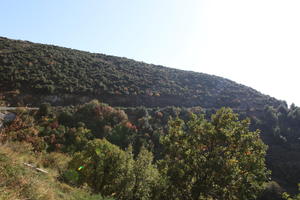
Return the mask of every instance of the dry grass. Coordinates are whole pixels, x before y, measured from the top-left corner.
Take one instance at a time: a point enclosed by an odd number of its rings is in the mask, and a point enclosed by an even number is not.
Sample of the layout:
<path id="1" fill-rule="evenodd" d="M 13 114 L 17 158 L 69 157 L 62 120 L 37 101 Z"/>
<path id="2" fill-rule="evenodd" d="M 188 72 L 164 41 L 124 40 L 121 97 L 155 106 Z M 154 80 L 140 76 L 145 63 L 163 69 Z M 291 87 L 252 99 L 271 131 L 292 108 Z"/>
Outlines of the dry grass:
<path id="1" fill-rule="evenodd" d="M 73 200 L 78 199 L 85 200 L 90 199 L 105 200 L 98 195 L 91 195 L 88 189 L 76 188 L 70 186 L 59 182 L 57 178 L 59 171 L 63 170 L 70 158 L 64 154 L 60 153 L 41 153 L 37 154 L 32 152 L 31 144 L 19 142 L 10 142 L 5 144 L 0 144 L 0 200 L 51 200 L 64 199 Z M 27 167 L 23 164 L 25 162 L 32 163 L 32 164 L 43 168 L 49 172 L 49 174 L 40 173 L 31 168 Z"/>
<path id="2" fill-rule="evenodd" d="M 11 144 L 0 145 L 0 183 L 2 183 L 0 186 L 1 190 L 0 195 L 0 199 L 23 199 L 46 200 L 53 200 L 57 199 L 57 195 L 53 191 L 51 185 L 49 188 L 49 182 L 51 182 L 51 176 L 44 175 L 37 172 L 23 165 L 23 161 L 32 157 L 32 154 L 25 154 L 26 149 L 28 146 L 24 144 L 18 143 L 11 143 Z"/>

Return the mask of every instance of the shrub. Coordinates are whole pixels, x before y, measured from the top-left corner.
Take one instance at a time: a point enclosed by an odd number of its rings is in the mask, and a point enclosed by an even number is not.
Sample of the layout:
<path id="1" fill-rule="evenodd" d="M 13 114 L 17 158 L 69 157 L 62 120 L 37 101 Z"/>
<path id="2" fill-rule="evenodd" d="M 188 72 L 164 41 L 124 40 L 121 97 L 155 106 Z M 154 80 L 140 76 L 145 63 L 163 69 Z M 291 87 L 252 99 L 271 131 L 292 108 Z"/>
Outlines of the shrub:
<path id="1" fill-rule="evenodd" d="M 110 143 L 104 139 L 96 139 L 89 142 L 85 150 L 79 153 L 75 154 L 74 158 L 70 162 L 69 166 L 69 170 L 77 171 L 79 175 L 79 183 L 86 183 L 97 192 L 98 192 L 105 196 L 113 196 L 119 199 L 125 199 L 126 195 L 132 188 L 133 183 L 132 180 L 132 175 L 133 159 L 131 153 L 122 151 L 120 148 Z"/>
<path id="2" fill-rule="evenodd" d="M 64 171 L 61 177 L 62 177 L 63 181 L 64 181 L 69 184 L 72 185 L 78 185 L 79 179 L 79 173 L 75 170 L 71 169 L 67 169 L 69 170 Z"/>

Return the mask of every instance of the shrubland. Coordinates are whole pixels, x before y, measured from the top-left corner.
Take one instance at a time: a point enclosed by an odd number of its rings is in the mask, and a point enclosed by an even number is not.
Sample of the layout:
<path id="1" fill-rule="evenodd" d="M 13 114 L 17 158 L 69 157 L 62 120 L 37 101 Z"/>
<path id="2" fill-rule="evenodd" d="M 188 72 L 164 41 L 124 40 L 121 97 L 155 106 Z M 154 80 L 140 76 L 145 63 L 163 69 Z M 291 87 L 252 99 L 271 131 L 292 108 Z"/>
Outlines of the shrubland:
<path id="1" fill-rule="evenodd" d="M 83 199 L 103 198 L 126 199 L 216 199 L 256 199 L 262 195 L 270 175 L 265 164 L 266 147 L 261 140 L 257 131 L 249 131 L 249 119 L 240 120 L 236 114 L 230 109 L 222 108 L 210 117 L 202 115 L 196 115 L 191 112 L 186 116 L 190 119 L 185 121 L 176 116 L 169 119 L 167 128 L 162 130 L 155 140 L 152 136 L 142 137 L 145 132 L 128 119 L 127 114 L 119 108 L 115 108 L 97 101 L 93 101 L 80 106 L 66 109 L 60 108 L 53 108 L 49 105 L 42 104 L 39 111 L 17 110 L 15 120 L 6 124 L 0 135 L 3 150 L 1 168 L 13 170 L 0 174 L 7 184 L 0 186 L 9 199 L 13 193 L 18 199 L 73 199 Z M 39 173 L 23 165 L 23 162 L 30 163 L 48 170 L 49 174 Z M 22 181 L 20 177 L 26 177 L 24 184 L 11 182 L 9 177 L 14 180 Z M 159 146 L 143 145 L 152 143 L 158 139 Z M 154 153 L 156 146 L 160 151 L 159 155 Z"/>
<path id="2" fill-rule="evenodd" d="M 211 116 L 217 112 L 221 107 L 229 107 L 239 114 L 239 120 L 250 119 L 249 131 L 255 133 L 255 129 L 260 129 L 260 138 L 269 147 L 266 151 L 266 166 L 271 172 L 271 181 L 264 184 L 264 195 L 269 195 L 269 200 L 273 196 L 279 196 L 285 189 L 290 193 L 296 193 L 296 186 L 300 179 L 300 113 L 300 108 L 292 104 L 289 108 L 285 102 L 263 94 L 253 89 L 223 78 L 207 74 L 173 69 L 161 66 L 144 63 L 125 58 L 85 52 L 51 45 L 36 44 L 27 41 L 13 40 L 0 37 L 0 106 L 18 106 L 41 107 L 37 113 L 27 112 L 24 108 L 16 110 L 17 116 L 13 122 L 6 123 L 0 134 L 0 141 L 23 142 L 30 144 L 32 148 L 31 152 L 46 152 L 50 160 L 58 153 L 71 156 L 86 152 L 86 147 L 94 140 L 105 141 L 132 156 L 134 164 L 142 149 L 148 157 L 153 156 L 152 167 L 158 170 L 161 177 L 159 183 L 164 183 L 162 187 L 156 187 L 157 191 L 167 191 L 171 182 L 166 178 L 168 170 L 163 171 L 160 160 L 164 160 L 167 167 L 166 160 L 172 159 L 166 156 L 169 143 L 163 140 L 171 128 L 168 124 L 170 117 L 174 120 L 178 117 L 184 121 L 182 131 L 186 133 L 193 133 L 188 128 L 188 121 L 192 120 L 193 113 L 203 115 L 200 121 L 207 123 L 211 122 Z M 56 165 L 56 169 L 60 175 L 58 179 L 66 181 L 66 178 L 62 179 L 64 165 Z M 82 185 L 73 185 L 71 183 L 72 187 L 82 187 Z M 88 188 L 91 183 L 83 182 Z M 69 171 L 69 175 L 74 175 L 73 170 Z M 92 100 L 94 99 L 101 99 L 101 102 Z M 148 193 L 154 189 L 147 188 Z M 142 190 L 135 187 L 136 192 Z"/>

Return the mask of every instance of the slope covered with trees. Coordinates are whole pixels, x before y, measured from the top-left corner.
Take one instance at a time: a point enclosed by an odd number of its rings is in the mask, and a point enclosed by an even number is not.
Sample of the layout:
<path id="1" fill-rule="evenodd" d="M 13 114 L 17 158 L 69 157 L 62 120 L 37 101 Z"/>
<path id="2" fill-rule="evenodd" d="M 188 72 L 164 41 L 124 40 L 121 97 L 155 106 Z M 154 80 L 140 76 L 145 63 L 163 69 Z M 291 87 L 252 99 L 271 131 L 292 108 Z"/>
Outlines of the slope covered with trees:
<path id="1" fill-rule="evenodd" d="M 250 88 L 220 77 L 205 74 L 179 70 L 144 63 L 124 58 L 91 53 L 48 45 L 37 44 L 25 41 L 11 40 L 4 38 L 0 38 L 0 89 L 3 91 L 14 90 L 19 90 L 28 96 L 21 98 L 26 104 L 32 104 L 36 102 L 36 97 L 40 95 L 54 95 L 50 100 L 57 105 L 67 103 L 75 103 L 86 98 L 99 98 L 103 101 L 109 103 L 114 106 L 138 106 L 142 105 L 147 107 L 164 106 L 182 106 L 186 107 L 197 106 L 208 108 L 219 108 L 223 106 L 243 109 L 262 108 L 266 105 L 277 106 L 281 103 L 278 100 L 262 94 Z M 35 98 L 30 98 L 33 94 Z"/>
<path id="2" fill-rule="evenodd" d="M 161 143 L 164 148 L 160 157 L 154 156 L 149 147 L 135 143 L 144 132 L 130 124 L 126 115 L 120 110 L 94 101 L 74 109 L 70 117 L 79 122 L 75 124 L 69 123 L 62 110 L 56 111 L 45 105 L 41 106 L 38 112 L 21 109 L 16 111 L 16 118 L 12 121 L 5 124 L 5 128 L 0 131 L 0 180 L 5 181 L 0 186 L 0 197 L 7 199 L 11 198 L 28 199 L 77 199 L 94 199 L 107 198 L 133 200 L 168 199 L 172 200 L 217 199 L 231 200 L 238 199 L 255 199 L 261 196 L 266 187 L 269 175 L 265 162 L 266 147 L 259 137 L 258 132 L 250 132 L 248 120 L 241 120 L 229 109 L 222 108 L 207 120 L 202 116 L 197 117 L 193 113 L 186 123 L 178 117 L 168 121 L 168 132 L 160 133 Z M 50 172 L 49 174 L 39 174 L 21 165 L 24 161 L 40 166 Z M 84 123 L 84 116 L 100 125 L 95 128 L 94 123 Z M 120 139 L 120 126 L 123 133 L 129 132 Z M 118 143 L 124 141 L 131 141 L 126 145 L 118 145 Z M 46 191 L 47 181 L 52 186 Z M 110 116 L 120 116 L 115 118 Z"/>
<path id="3" fill-rule="evenodd" d="M 280 186 L 293 192 L 300 180 L 300 108 L 293 105 L 289 108 L 284 102 L 263 94 L 253 89 L 223 78 L 206 74 L 180 70 L 135 61 L 130 59 L 91 53 L 49 45 L 37 44 L 26 41 L 14 40 L 0 37 L 0 105 L 28 106 L 40 106 L 42 102 L 47 102 L 54 106 L 56 114 L 50 115 L 49 105 L 43 104 L 36 117 L 48 116 L 44 120 L 36 122 L 39 126 L 33 128 L 25 124 L 33 124 L 33 119 L 23 122 L 20 118 L 16 118 L 16 124 L 22 128 L 16 130 L 11 126 L 5 126 L 4 132 L 10 132 L 10 140 L 25 141 L 30 142 L 35 151 L 81 152 L 92 159 L 97 158 L 97 155 L 89 155 L 89 151 L 82 147 L 96 145 L 100 148 L 109 146 L 111 152 L 134 162 L 149 163 L 149 170 L 155 173 L 151 161 L 153 155 L 155 161 L 164 158 L 165 148 L 173 148 L 171 143 L 163 143 L 159 140 L 168 132 L 168 122 L 170 117 L 176 118 L 178 116 L 186 122 L 191 119 L 192 113 L 205 114 L 207 120 L 221 107 L 230 107 L 240 114 L 241 119 L 250 118 L 251 122 L 250 129 L 253 133 L 257 129 L 261 130 L 260 137 L 268 147 L 266 158 L 267 167 L 272 171 L 272 179 L 280 184 L 275 183 L 270 185 L 276 192 L 281 191 Z M 178 159 L 165 158 L 165 167 L 170 162 L 185 162 L 189 168 L 190 161 Z M 147 159 L 138 161 L 136 158 L 142 150 Z M 170 178 L 169 186 L 155 189 L 167 191 L 174 184 Z M 92 182 L 82 177 L 79 182 L 93 186 Z M 153 188 L 146 186 L 135 190 L 146 189 L 150 195 Z M 131 152 L 124 152 L 129 145 L 133 148 Z M 192 185 L 185 185 L 192 195 Z M 181 153 L 177 147 L 178 155 L 185 155 L 186 151 Z M 96 139 L 101 139 L 101 142 L 90 143 Z M 170 168 L 166 168 L 165 175 L 170 173 Z M 103 188 L 96 186 L 95 190 L 102 191 Z M 190 179 L 194 181 L 198 178 L 191 175 Z M 91 99 L 97 99 L 105 103 L 100 103 Z M 87 176 L 94 176 L 91 171 Z M 136 156 L 130 159 L 131 153 Z M 74 165 L 70 163 L 70 171 Z M 70 180 L 69 184 L 73 184 L 74 180 Z M 159 181 L 168 181 L 163 178 Z M 176 191 L 179 196 L 181 191 Z M 103 138 L 107 140 L 109 144 L 105 142 Z M 118 147 L 110 146 L 110 143 Z M 78 160 L 82 159 L 78 154 Z"/>

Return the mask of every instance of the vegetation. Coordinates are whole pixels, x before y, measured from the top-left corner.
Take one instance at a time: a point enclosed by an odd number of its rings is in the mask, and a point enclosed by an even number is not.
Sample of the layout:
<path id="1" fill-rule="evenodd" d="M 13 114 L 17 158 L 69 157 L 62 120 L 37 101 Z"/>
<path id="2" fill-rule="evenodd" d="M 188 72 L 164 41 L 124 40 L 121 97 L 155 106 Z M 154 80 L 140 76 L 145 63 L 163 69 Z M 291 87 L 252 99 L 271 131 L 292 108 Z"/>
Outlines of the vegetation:
<path id="1" fill-rule="evenodd" d="M 298 194 L 293 197 L 289 194 L 287 193 L 283 193 L 283 195 L 282 195 L 284 199 L 289 200 L 300 200 L 300 193 Z M 299 185 L 299 192 L 300 190 L 300 183 Z"/>
<path id="2" fill-rule="evenodd" d="M 260 139 L 258 131 L 252 132 L 248 130 L 249 120 L 238 121 L 237 115 L 232 113 L 231 109 L 222 109 L 212 116 L 210 121 L 205 120 L 203 116 L 198 117 L 194 115 L 189 122 L 185 123 L 178 118 L 169 122 L 169 133 L 161 139 L 166 149 L 166 158 L 160 162 L 161 166 L 165 171 L 170 183 L 168 190 L 168 195 L 174 198 L 185 199 L 238 199 L 255 199 L 263 188 L 263 184 L 266 182 L 268 173 L 265 166 L 264 160 L 266 147 Z"/>
<path id="3" fill-rule="evenodd" d="M 189 194 L 182 198 L 255 198 L 264 186 L 261 198 L 270 199 L 278 198 L 284 190 L 294 194 L 296 186 L 300 179 L 300 109 L 292 104 L 289 109 L 286 103 L 262 94 L 250 88 L 220 77 L 199 73 L 177 70 L 118 57 L 96 54 L 48 45 L 36 44 L 26 41 L 12 40 L 0 37 L 0 106 L 26 106 L 41 107 L 37 113 L 20 108 L 16 112 L 16 118 L 10 122 L 0 120 L 0 143 L 25 143 L 31 146 L 30 154 L 44 153 L 50 160 L 56 159 L 57 153 L 70 156 L 71 161 L 54 167 L 57 172 L 56 180 L 67 182 L 69 187 L 88 195 L 90 190 L 97 192 L 109 197 L 124 199 L 142 199 L 177 198 L 185 192 Z M 241 172 L 215 168 L 222 163 L 229 166 L 230 159 L 241 158 L 237 154 L 242 148 L 234 152 L 228 147 L 234 143 L 225 128 L 221 138 L 216 134 L 214 118 L 221 113 L 231 120 L 228 130 L 243 130 L 237 124 L 242 123 L 245 132 L 252 134 L 251 144 L 256 148 L 265 147 L 253 136 L 259 134 L 254 130 L 261 129 L 260 137 L 268 147 L 265 158 L 268 169 L 272 171 L 271 181 L 262 184 L 264 178 L 252 180 L 255 184 L 251 185 L 238 179 Z M 217 142 L 227 142 L 229 146 L 218 146 L 234 157 L 213 157 L 222 150 L 216 149 L 208 154 L 213 162 L 214 172 L 208 171 L 212 179 L 205 182 L 208 187 L 199 194 L 194 193 L 197 180 L 204 178 L 196 170 L 191 173 L 192 163 L 188 160 L 199 154 L 201 159 L 207 159 L 198 148 L 191 155 L 187 155 L 183 148 L 193 148 L 191 141 L 197 141 L 200 145 L 204 145 L 206 136 L 213 136 Z M 78 171 L 77 162 L 87 162 L 83 156 L 106 165 L 104 161 L 97 158 L 98 149 L 110 152 L 117 157 L 122 168 L 122 175 L 116 173 L 118 181 L 125 180 L 132 184 L 129 186 L 117 181 L 116 188 L 104 189 L 111 181 L 98 174 L 105 169 L 93 170 L 87 167 Z M 216 173 L 236 173 L 230 178 L 225 178 L 222 182 L 233 181 L 220 194 Z M 176 137 L 170 137 L 171 130 L 182 133 L 189 138 L 181 148 L 176 147 Z M 216 111 L 223 106 L 230 107 L 239 114 L 242 121 L 236 121 L 236 115 L 226 110 L 219 111 L 215 116 Z M 97 187 L 86 177 L 94 177 L 105 180 L 102 187 Z M 236 195 L 237 188 L 244 190 L 243 184 L 247 184 L 247 191 L 257 191 L 250 194 L 243 193 L 244 197 Z M 184 173 L 189 175 L 178 184 L 171 175 Z M 191 128 L 207 126 L 203 132 Z M 193 139 L 192 135 L 203 134 L 201 138 Z M 246 118 L 250 118 L 251 124 L 247 129 Z M 243 169 L 240 165 L 234 161 L 231 165 Z M 205 117 L 196 117 L 192 114 L 203 114 Z M 178 171 L 177 167 L 183 165 L 187 166 Z M 260 172 L 263 173 L 265 169 L 260 164 Z M 178 154 L 185 158 L 172 157 Z M 262 158 L 263 152 L 255 156 Z M 234 187 L 234 180 L 240 187 Z M 168 197 L 163 197 L 159 194 L 168 194 Z M 252 154 L 243 157 L 250 159 Z M 202 168 L 205 162 L 200 162 Z M 25 196 L 15 198 L 30 198 Z M 124 165 L 124 159 L 128 161 Z"/>
<path id="4" fill-rule="evenodd" d="M 58 153 L 54 153 L 57 155 L 53 157 L 53 154 L 33 154 L 31 150 L 32 147 L 27 143 L 12 143 L 10 142 L 0 146 L 0 200 L 9 200 L 13 199 L 20 200 L 30 199 L 33 200 L 54 200 L 58 199 L 79 200 L 111 200 L 113 199 L 103 198 L 100 195 L 92 194 L 88 188 L 75 188 L 60 182 L 56 181 L 57 174 L 55 162 L 61 163 L 65 163 L 70 159 L 66 159 L 66 155 Z M 26 161 L 45 168 L 50 173 L 46 175 L 39 173 L 22 164 Z M 49 159 L 53 161 L 49 163 Z"/>
<path id="5" fill-rule="evenodd" d="M 143 105 L 148 107 L 159 106 L 183 106 L 187 107 L 200 105 L 206 108 L 227 106 L 234 108 L 262 108 L 266 105 L 277 106 L 281 103 L 273 98 L 264 95 L 250 88 L 220 77 L 199 73 L 183 71 L 139 62 L 133 60 L 100 54 L 96 54 L 64 48 L 48 45 L 35 44 L 30 42 L 24 41 L 10 40 L 6 38 L 0 38 L 0 89 L 4 91 L 19 91 L 27 96 L 15 94 L 20 97 L 16 103 L 31 104 L 41 103 L 45 98 L 40 99 L 36 96 L 51 95 L 58 95 L 52 99 L 53 103 L 64 105 L 72 103 L 80 102 L 81 98 L 71 98 L 67 95 L 75 95 L 78 97 L 97 97 L 110 104 L 116 106 L 138 106 Z M 10 93 L 5 96 L 14 95 Z"/>
<path id="6" fill-rule="evenodd" d="M 95 139 L 88 143 L 85 150 L 75 155 L 71 161 L 68 172 L 72 171 L 79 174 L 77 182 L 80 184 L 86 183 L 97 192 L 98 192 L 106 196 L 112 196 L 118 199 L 154 199 L 155 191 L 156 186 L 160 183 L 160 176 L 158 171 L 152 163 L 153 159 L 152 154 L 143 147 L 135 160 L 133 159 L 133 155 L 130 148 L 126 151 L 122 151 L 121 149 L 104 139 L 103 140 Z"/>
<path id="7" fill-rule="evenodd" d="M 136 142 L 139 138 L 138 127 L 130 135 L 126 129 L 119 129 L 120 126 L 131 124 L 130 129 L 134 126 L 128 119 L 127 115 L 122 111 L 96 101 L 92 101 L 77 108 L 69 111 L 56 110 L 43 104 L 38 112 L 18 110 L 15 120 L 6 124 L 0 135 L 1 142 L 16 146 L 22 144 L 21 149 L 10 147 L 10 152 L 26 155 L 25 158 L 18 156 L 17 168 L 22 170 L 27 167 L 21 165 L 24 159 L 45 168 L 50 171 L 50 176 L 41 174 L 25 180 L 32 181 L 39 178 L 51 179 L 53 185 L 51 197 L 40 196 L 44 199 L 55 199 L 59 193 L 61 199 L 72 199 L 73 192 L 82 192 L 82 198 L 94 198 L 90 192 L 109 198 L 136 200 L 159 199 L 255 199 L 262 191 L 268 175 L 264 160 L 266 147 L 259 138 L 258 132 L 252 132 L 248 129 L 249 121 L 245 120 L 239 121 L 237 116 L 229 109 L 221 109 L 207 121 L 203 116 L 190 113 L 191 121 L 185 122 L 178 118 L 168 121 L 168 132 L 162 130 L 160 138 L 163 152 L 154 159 L 150 146 L 138 146 Z M 35 195 L 43 192 L 36 190 L 29 190 L 28 194 L 18 193 L 20 199 L 36 199 Z M 8 185 L 0 188 L 7 193 L 9 189 L 23 191 L 15 186 Z M 120 135 L 124 133 L 122 137 L 128 144 L 116 142 L 114 135 Z M 3 168 L 14 169 L 9 162 L 5 156 Z M 66 187 L 70 190 L 61 193 L 60 187 Z M 94 123 L 89 124 L 78 120 L 86 120 Z M 111 129 L 102 129 L 109 124 Z M 35 173 L 29 168 L 27 173 Z M 10 177 L 3 173 L 1 177 Z M 27 176 L 21 173 L 20 177 Z M 39 187 L 34 184 L 32 188 Z M 118 146 L 110 142 L 115 142 Z"/>
<path id="8" fill-rule="evenodd" d="M 256 120 L 256 128 L 258 128 L 264 132 L 270 134 L 262 134 L 262 138 L 269 146 L 268 154 L 267 159 L 267 163 L 270 170 L 272 170 L 273 177 L 281 182 L 285 182 L 289 183 L 295 187 L 298 183 L 300 179 L 300 161 L 299 163 L 300 155 L 300 108 L 293 105 L 289 109 L 284 106 L 280 106 L 276 108 L 270 107 L 266 107 L 264 111 L 264 115 L 258 120 Z"/>

